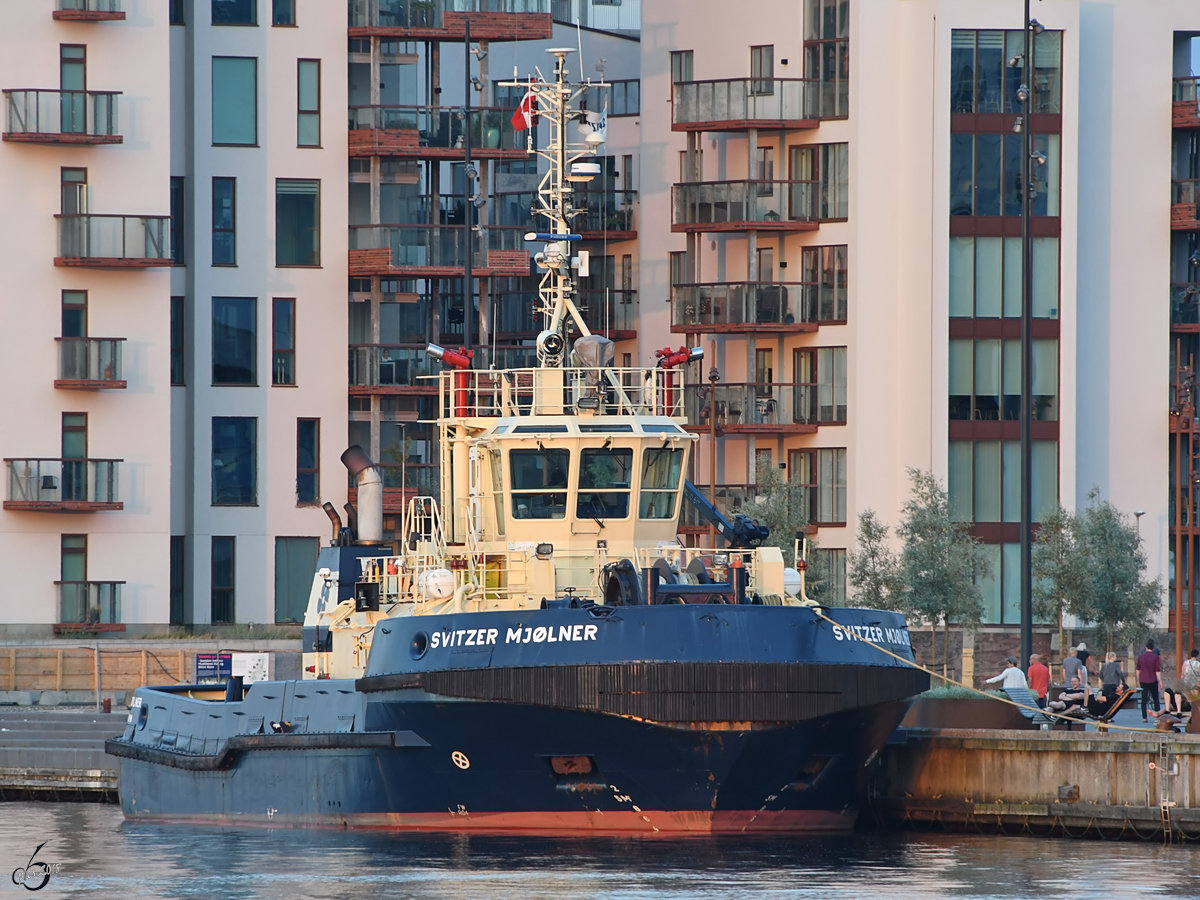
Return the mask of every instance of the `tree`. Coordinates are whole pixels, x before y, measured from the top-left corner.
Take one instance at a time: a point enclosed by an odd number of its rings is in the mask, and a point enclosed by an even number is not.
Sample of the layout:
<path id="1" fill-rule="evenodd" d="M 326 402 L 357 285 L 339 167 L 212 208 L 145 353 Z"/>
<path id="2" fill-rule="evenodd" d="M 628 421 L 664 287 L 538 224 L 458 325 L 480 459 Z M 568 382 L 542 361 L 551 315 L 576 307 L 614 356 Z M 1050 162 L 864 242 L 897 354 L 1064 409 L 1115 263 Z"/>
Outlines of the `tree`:
<path id="1" fill-rule="evenodd" d="M 973 630 L 982 619 L 983 601 L 978 579 L 990 576 L 990 565 L 964 524 L 952 520 L 947 493 L 932 473 L 909 468 L 910 495 L 902 510 L 902 521 L 895 531 L 903 546 L 897 559 L 886 546 L 887 530 L 868 509 L 860 518 L 859 551 L 854 555 L 850 578 L 861 601 L 880 602 L 934 628 L 940 622 L 943 627 L 943 672 L 947 669 L 950 622 Z"/>
<path id="2" fill-rule="evenodd" d="M 861 605 L 892 610 L 899 597 L 897 578 L 898 563 L 888 543 L 888 528 L 877 517 L 873 510 L 868 509 L 860 513 L 857 536 L 858 551 L 848 553 L 848 580 L 854 591 L 855 601 Z"/>
<path id="3" fill-rule="evenodd" d="M 1091 623 L 1105 635 L 1106 649 L 1112 650 L 1115 644 L 1138 643 L 1149 629 L 1152 614 L 1159 604 L 1164 589 L 1159 578 L 1147 582 L 1144 577 L 1147 562 L 1136 527 L 1109 501 L 1099 501 L 1099 488 L 1093 488 L 1088 494 L 1089 506 L 1075 516 L 1060 508 L 1039 530 L 1034 548 L 1034 575 L 1042 582 L 1035 587 L 1035 602 L 1039 611 L 1066 611 L 1081 621 Z"/>

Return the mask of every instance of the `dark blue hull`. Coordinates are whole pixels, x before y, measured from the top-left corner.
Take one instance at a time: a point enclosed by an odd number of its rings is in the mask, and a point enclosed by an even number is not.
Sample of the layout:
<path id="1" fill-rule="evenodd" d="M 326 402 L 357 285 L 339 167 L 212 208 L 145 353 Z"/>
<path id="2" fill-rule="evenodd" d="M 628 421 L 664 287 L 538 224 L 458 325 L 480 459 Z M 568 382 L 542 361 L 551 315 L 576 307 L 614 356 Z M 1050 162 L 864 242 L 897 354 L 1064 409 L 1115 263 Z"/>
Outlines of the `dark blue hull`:
<path id="1" fill-rule="evenodd" d="M 274 682 L 254 685 L 242 702 L 198 700 L 162 688 L 139 691 L 147 716 L 133 715 L 124 736 L 108 746 L 121 760 L 121 799 L 126 816 L 153 820 L 340 827 L 558 832 L 837 831 L 852 827 L 860 794 L 877 754 L 928 677 L 819 621 L 807 609 L 686 607 L 624 609 L 598 618 L 579 610 L 447 616 L 450 635 L 483 628 L 481 645 L 430 639 L 439 617 L 392 619 L 377 638 L 367 676 L 356 681 Z M 839 609 L 833 615 L 855 628 L 891 628 L 891 613 Z M 647 660 L 649 643 L 671 644 L 680 628 L 691 633 L 692 659 L 671 649 Z M 526 628 L 566 628 L 561 641 L 523 640 Z M 592 640 L 573 626 L 600 624 Z M 424 662 L 439 648 L 447 651 L 433 666 Z M 506 644 L 503 636 L 518 627 L 521 635 Z"/>

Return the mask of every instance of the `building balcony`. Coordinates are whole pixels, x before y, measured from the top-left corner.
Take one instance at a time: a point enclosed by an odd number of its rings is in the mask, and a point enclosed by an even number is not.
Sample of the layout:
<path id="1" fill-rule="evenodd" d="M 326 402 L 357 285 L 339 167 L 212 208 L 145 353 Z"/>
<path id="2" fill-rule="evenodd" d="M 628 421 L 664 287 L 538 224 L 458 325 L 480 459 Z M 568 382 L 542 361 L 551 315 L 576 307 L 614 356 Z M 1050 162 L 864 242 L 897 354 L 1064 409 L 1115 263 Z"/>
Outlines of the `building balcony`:
<path id="1" fill-rule="evenodd" d="M 59 596 L 59 621 L 52 627 L 55 634 L 82 634 L 104 632 L 125 631 L 121 613 L 121 587 L 126 582 L 114 581 L 57 581 L 56 585 Z"/>
<path id="2" fill-rule="evenodd" d="M 686 132 L 713 131 L 739 131 L 751 129 L 796 130 L 812 129 L 819 125 L 819 94 L 812 79 L 786 79 L 774 78 L 756 79 L 740 78 L 706 81 L 683 82 L 672 85 L 672 130 Z"/>
<path id="3" fill-rule="evenodd" d="M 1200 179 L 1176 179 L 1172 181 L 1171 228 L 1178 231 L 1200 230 L 1200 211 L 1197 206 L 1200 201 Z"/>
<path id="4" fill-rule="evenodd" d="M 464 273 L 467 238 L 462 225 L 357 225 L 349 228 L 349 276 L 354 277 L 390 276 L 407 277 L 457 277 Z M 488 226 L 472 236 L 472 274 L 477 277 L 524 276 L 530 274 L 530 260 L 522 229 Z"/>
<path id="5" fill-rule="evenodd" d="M 123 389 L 128 386 L 123 378 L 121 352 L 124 338 L 75 338 L 61 337 L 56 339 L 58 350 L 58 371 L 54 386 L 60 389 L 86 390 Z"/>
<path id="6" fill-rule="evenodd" d="M 509 121 L 514 110 L 474 107 L 468 113 L 464 108 L 420 106 L 354 106 L 349 109 L 349 155 L 353 158 L 376 156 L 439 160 L 460 160 L 465 158 L 465 146 L 469 122 L 472 157 L 479 159 L 524 159 L 527 155 L 524 136 L 514 131 Z"/>
<path id="7" fill-rule="evenodd" d="M 635 214 L 639 192 L 631 190 L 620 190 L 582 189 L 576 188 L 571 195 L 571 205 L 582 212 L 571 220 L 572 229 L 586 239 L 606 239 L 610 241 L 633 240 L 637 238 L 637 226 Z"/>
<path id="8" fill-rule="evenodd" d="M 711 416 L 715 413 L 715 425 L 727 433 L 815 433 L 819 424 L 841 424 L 845 422 L 845 408 L 818 405 L 818 389 L 816 385 L 749 383 L 718 383 L 715 387 L 707 384 L 693 384 L 685 386 L 685 408 L 689 430 L 705 434 L 712 426 Z"/>
<path id="9" fill-rule="evenodd" d="M 814 213 L 817 186 L 807 182 L 756 180 L 682 183 L 672 186 L 672 232 L 767 231 L 803 232 L 818 230 L 818 222 Z"/>
<path id="10" fill-rule="evenodd" d="M 637 336 L 638 320 L 637 290 L 610 290 L 599 288 L 578 290 L 575 300 L 590 331 L 613 340 L 632 340 Z"/>
<path id="11" fill-rule="evenodd" d="M 817 285 L 804 283 L 759 282 L 682 284 L 674 286 L 672 293 L 672 331 L 676 333 L 734 333 L 767 332 L 807 333 L 817 331 Z"/>
<path id="12" fill-rule="evenodd" d="M 1174 79 L 1173 88 L 1172 119 L 1172 127 L 1181 129 L 1200 128 L 1200 82 L 1200 78 L 1194 76 Z"/>
<path id="13" fill-rule="evenodd" d="M 4 459 L 8 473 L 8 492 L 3 509 L 45 512 L 87 512 L 123 509 L 123 502 L 117 499 L 119 459 Z"/>
<path id="14" fill-rule="evenodd" d="M 552 38 L 553 24 L 550 12 L 550 0 L 351 0 L 349 8 L 349 38 L 374 36 L 453 41 L 465 39 L 466 22 L 470 19 L 471 40 L 539 40 Z"/>
<path id="15" fill-rule="evenodd" d="M 436 395 L 438 387 L 436 379 L 425 377 L 435 375 L 443 369 L 442 364 L 429 356 L 423 344 L 420 348 L 377 345 L 357 345 L 349 347 L 349 394 L 353 396 L 427 393 Z"/>
<path id="16" fill-rule="evenodd" d="M 56 7 L 51 16 L 57 20 L 85 22 L 90 22 L 124 20 L 126 15 L 122 8 L 123 0 L 56 0 Z"/>
<path id="17" fill-rule="evenodd" d="M 53 263 L 57 266 L 95 268 L 146 268 L 172 265 L 170 246 L 170 218 L 166 216 L 139 216 L 76 214 L 57 214 L 58 232 L 58 251 Z"/>
<path id="18" fill-rule="evenodd" d="M 118 92 L 44 90 L 40 89 L 4 89 L 6 113 L 5 129 L 2 136 L 4 141 L 65 145 L 121 144 L 124 138 L 118 132 Z"/>

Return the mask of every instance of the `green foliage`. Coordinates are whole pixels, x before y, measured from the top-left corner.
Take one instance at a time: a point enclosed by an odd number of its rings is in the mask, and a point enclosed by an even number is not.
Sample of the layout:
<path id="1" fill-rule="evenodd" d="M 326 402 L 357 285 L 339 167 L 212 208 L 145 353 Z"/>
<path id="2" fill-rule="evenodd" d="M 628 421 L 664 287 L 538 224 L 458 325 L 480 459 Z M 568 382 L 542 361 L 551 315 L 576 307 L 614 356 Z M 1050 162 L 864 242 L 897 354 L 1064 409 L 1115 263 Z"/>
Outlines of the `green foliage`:
<path id="1" fill-rule="evenodd" d="M 1108 501 L 1099 501 L 1099 489 L 1093 488 L 1088 494 L 1089 506 L 1074 516 L 1060 507 L 1042 526 L 1037 535 L 1033 549 L 1033 572 L 1036 579 L 1034 597 L 1035 609 L 1040 615 L 1064 611 L 1102 631 L 1107 639 L 1107 648 L 1141 641 L 1149 629 L 1152 614 L 1159 604 L 1164 589 L 1160 580 L 1146 581 L 1144 577 L 1147 561 L 1135 525 Z"/>
<path id="2" fill-rule="evenodd" d="M 776 467 L 760 461 L 756 469 L 756 481 L 754 497 L 743 506 L 735 510 L 769 529 L 770 534 L 764 545 L 779 548 L 787 565 L 793 564 L 795 536 L 808 524 L 809 497 L 807 488 L 788 481 Z"/>
<path id="3" fill-rule="evenodd" d="M 848 552 L 847 576 L 856 604 L 875 608 L 894 609 L 902 593 L 898 583 L 898 562 L 888 543 L 888 528 L 877 517 L 873 510 L 868 509 L 860 513 L 857 538 L 858 550 Z"/>
<path id="4" fill-rule="evenodd" d="M 908 473 L 911 482 L 910 495 L 902 510 L 902 520 L 896 531 L 902 545 L 896 571 L 894 606 L 909 617 L 933 625 L 940 621 L 945 626 L 952 622 L 973 630 L 982 619 L 983 601 L 978 579 L 990 576 L 990 565 L 981 553 L 978 541 L 969 534 L 965 525 L 952 520 L 947 492 L 932 473 L 909 468 Z"/>

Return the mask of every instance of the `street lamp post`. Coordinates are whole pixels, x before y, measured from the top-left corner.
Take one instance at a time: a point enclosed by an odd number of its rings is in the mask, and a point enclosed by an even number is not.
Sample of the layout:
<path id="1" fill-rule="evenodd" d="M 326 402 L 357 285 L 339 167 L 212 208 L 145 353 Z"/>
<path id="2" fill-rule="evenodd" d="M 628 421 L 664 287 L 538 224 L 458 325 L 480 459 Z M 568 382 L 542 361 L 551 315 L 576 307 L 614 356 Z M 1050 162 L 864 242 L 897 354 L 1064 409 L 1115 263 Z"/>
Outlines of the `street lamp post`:
<path id="1" fill-rule="evenodd" d="M 1034 35 L 1043 29 L 1030 15 L 1030 0 L 1024 0 L 1023 80 L 1017 92 L 1018 100 L 1023 104 L 1022 117 L 1021 241 L 1022 251 L 1021 318 L 1020 331 L 1021 353 L 1021 399 L 1019 420 L 1021 468 L 1020 489 L 1020 644 L 1020 660 L 1027 660 L 1032 652 L 1032 361 L 1032 239 L 1031 222 L 1033 193 L 1032 178 L 1033 155 L 1032 134 L 1032 84 L 1034 56 Z"/>

